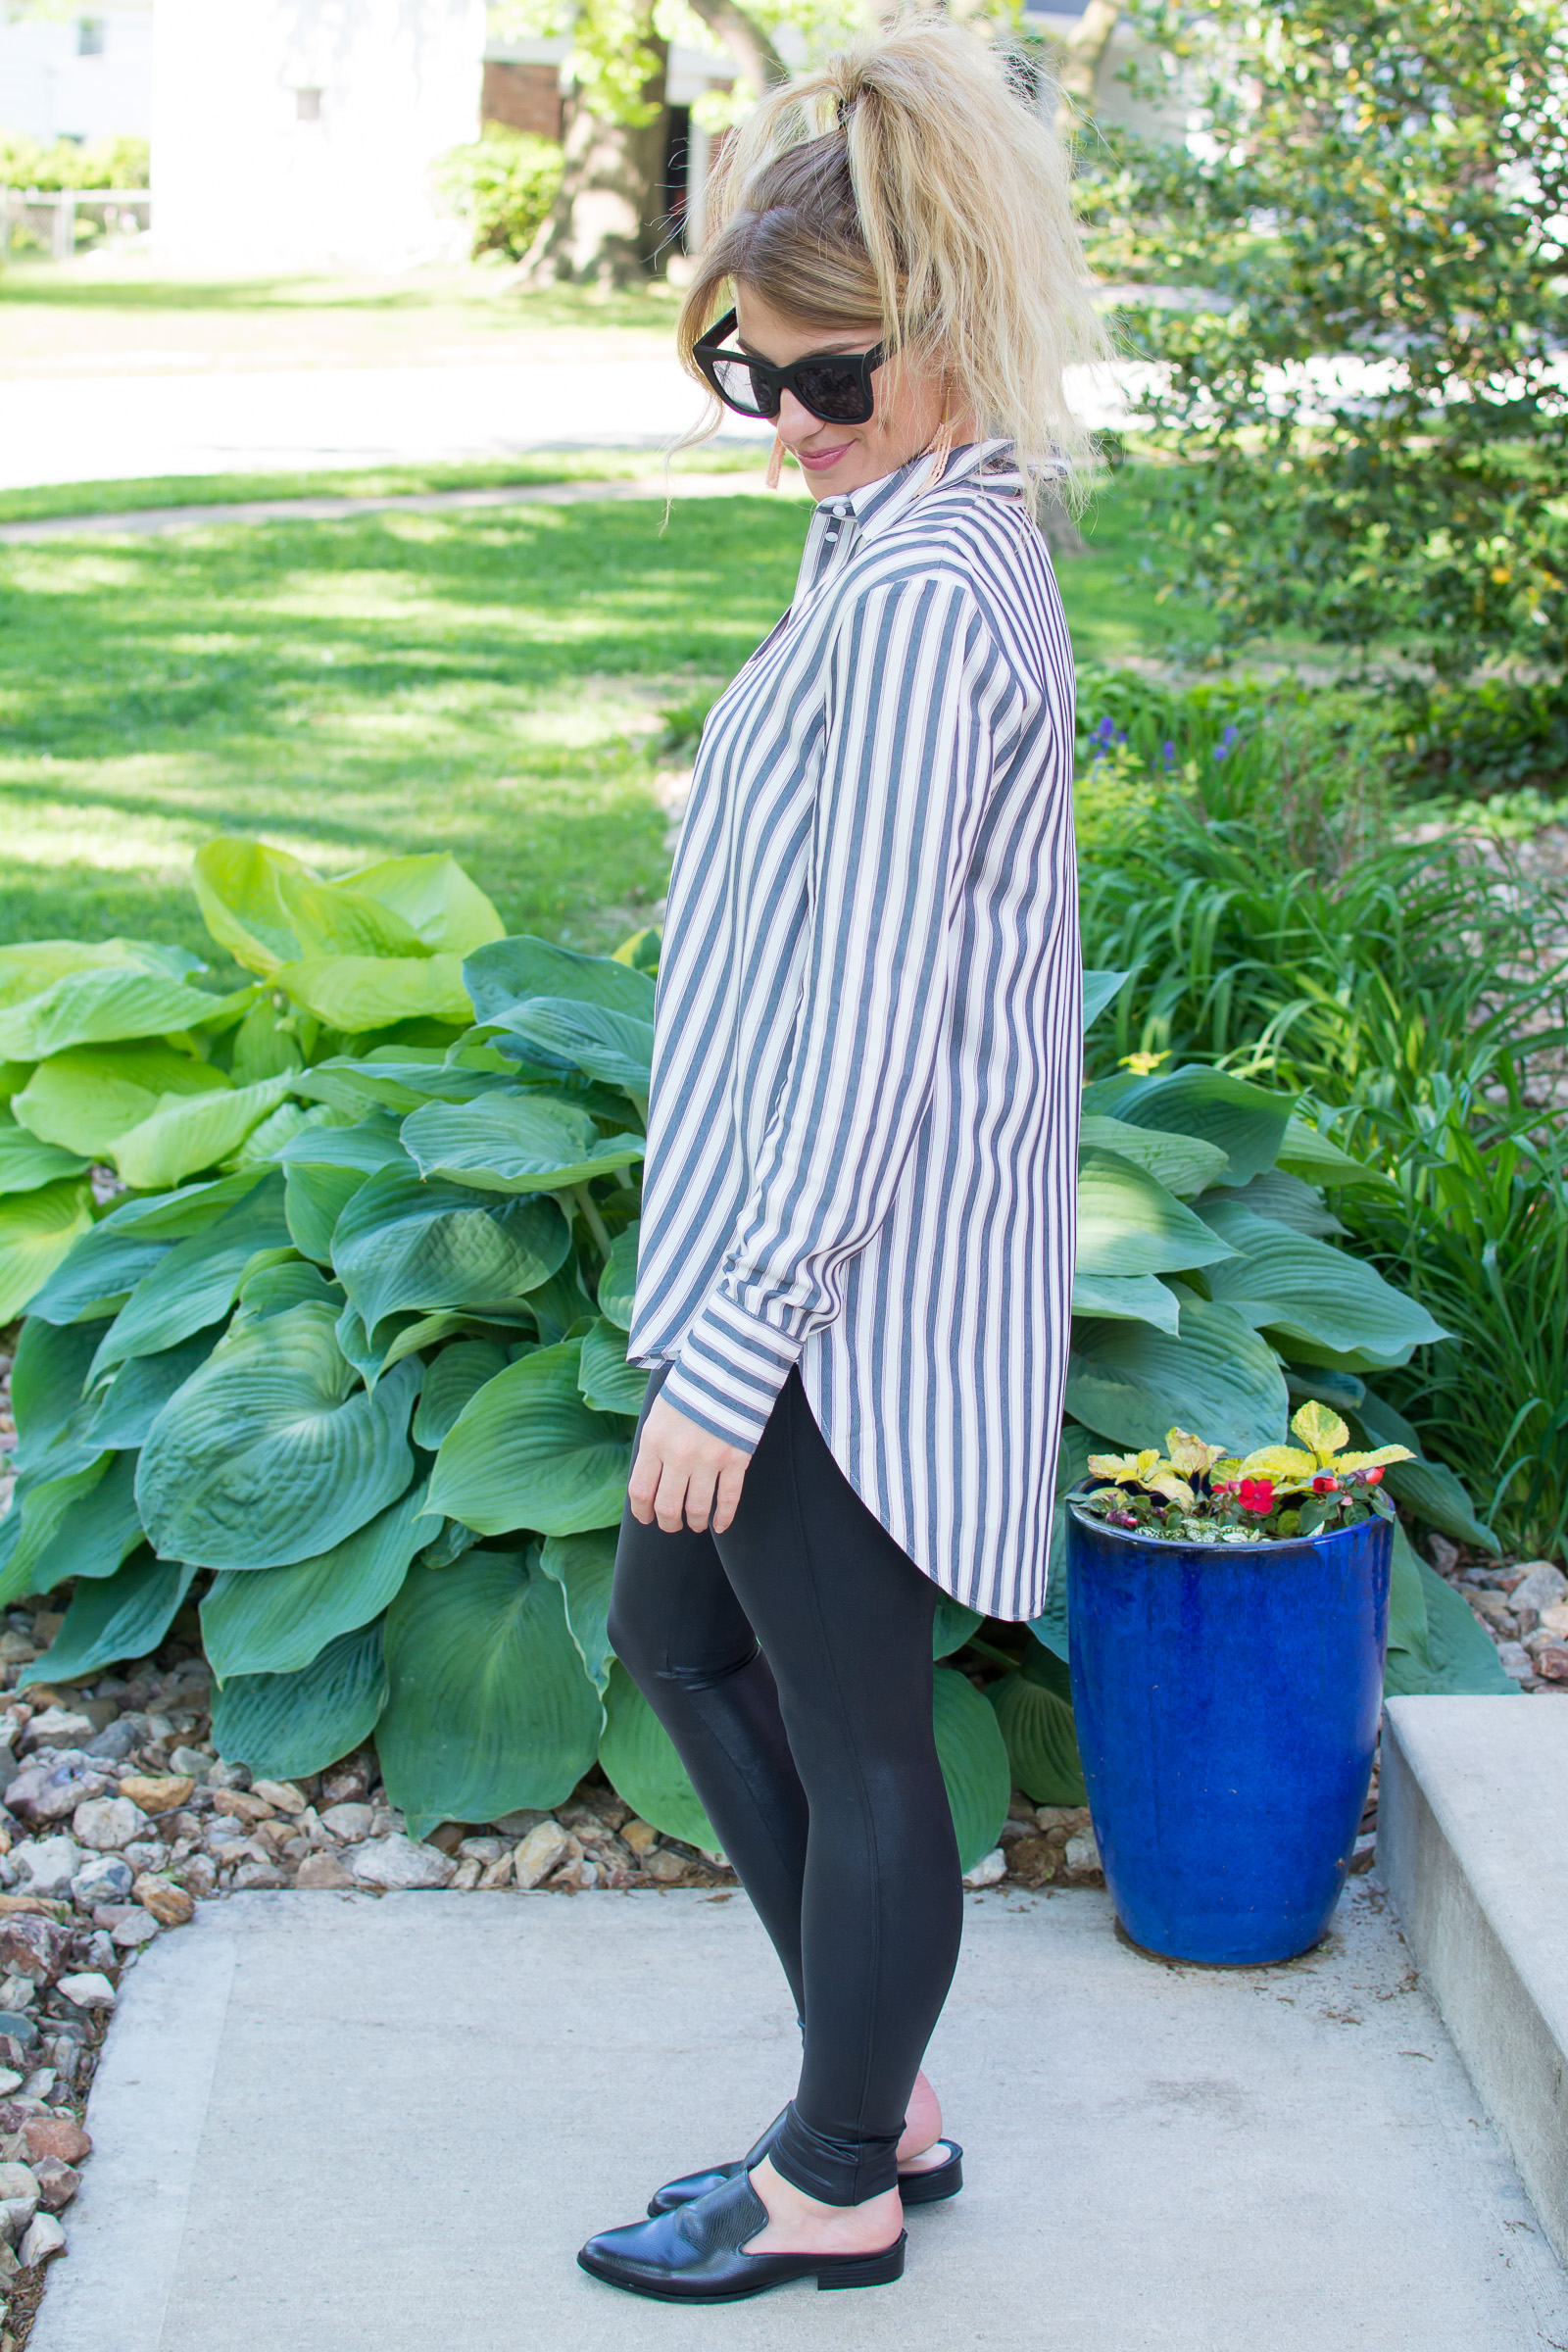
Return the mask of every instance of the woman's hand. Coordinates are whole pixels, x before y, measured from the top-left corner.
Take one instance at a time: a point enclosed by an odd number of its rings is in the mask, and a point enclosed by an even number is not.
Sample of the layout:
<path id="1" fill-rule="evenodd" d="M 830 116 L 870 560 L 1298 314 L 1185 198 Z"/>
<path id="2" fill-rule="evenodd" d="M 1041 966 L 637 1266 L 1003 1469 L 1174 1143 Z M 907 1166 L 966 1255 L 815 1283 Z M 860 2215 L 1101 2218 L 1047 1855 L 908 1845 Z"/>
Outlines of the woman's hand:
<path id="1" fill-rule="evenodd" d="M 750 1455 L 692 1421 L 661 1397 L 656 1398 L 644 1422 L 638 1455 L 627 1489 L 633 1516 L 645 1526 L 655 1519 L 665 1532 L 676 1533 L 685 1525 L 695 1532 L 724 1533 L 734 1519 Z"/>

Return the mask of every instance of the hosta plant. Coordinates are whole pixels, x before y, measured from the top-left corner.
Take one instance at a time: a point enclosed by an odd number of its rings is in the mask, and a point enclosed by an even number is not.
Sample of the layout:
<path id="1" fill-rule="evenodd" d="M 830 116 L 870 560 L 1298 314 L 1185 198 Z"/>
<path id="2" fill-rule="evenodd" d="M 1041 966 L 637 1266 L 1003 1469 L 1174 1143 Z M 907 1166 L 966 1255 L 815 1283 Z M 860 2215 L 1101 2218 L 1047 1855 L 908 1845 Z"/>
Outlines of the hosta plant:
<path id="1" fill-rule="evenodd" d="M 1296 1412 L 1290 1428 L 1299 1445 L 1265 1446 L 1240 1458 L 1176 1427 L 1169 1430 L 1164 1457 L 1154 1447 L 1122 1456 L 1091 1454 L 1086 1467 L 1094 1484 L 1074 1496 L 1075 1505 L 1111 1526 L 1184 1544 L 1241 1544 L 1325 1533 L 1378 1516 L 1392 1521 L 1396 1513 L 1382 1485 L 1387 1467 L 1415 1458 L 1408 1447 L 1393 1444 L 1370 1452 L 1350 1450 L 1347 1422 L 1314 1400 Z"/>
<path id="2" fill-rule="evenodd" d="M 670 1744 L 607 1643 L 608 1594 L 645 1373 L 628 1362 L 659 938 L 646 931 L 604 957 L 503 932 L 492 907 L 449 858 L 395 859 L 334 882 L 259 844 L 220 842 L 201 852 L 196 880 L 210 929 L 255 981 L 225 998 L 147 951 L 16 951 L 4 1033 L 14 1125 L 0 1128 L 0 1153 L 69 1189 L 70 1231 L 36 1280 L 14 1364 L 19 1484 L 0 1532 L 0 1601 L 73 1587 L 61 1634 L 27 1678 L 64 1684 L 155 1649 L 182 1608 L 199 1607 L 220 1752 L 274 1777 L 318 1771 L 373 1735 L 387 1788 L 415 1831 L 559 1803 L 596 1759 L 624 1798 L 661 1829 L 706 1846 L 715 1841 Z M 1325 1189 L 1368 1180 L 1281 1096 L 1200 1066 L 1103 1080 L 1085 1094 L 1075 1321 L 1060 1482 L 1071 1488 L 1101 1446 L 1147 1448 L 1177 1419 L 1196 1418 L 1237 1457 L 1285 1442 L 1291 1395 L 1331 1396 L 1372 1445 L 1410 1446 L 1388 1483 L 1411 1511 L 1471 1543 L 1488 1541 L 1452 1475 L 1425 1462 L 1365 1380 L 1437 1336 L 1431 1317 L 1341 1248 Z M 937 1736 L 966 1865 L 994 1844 L 1014 1784 L 1042 1801 L 1082 1802 L 1065 1671 L 1065 1569 L 1059 1524 L 1050 1604 L 1027 1635 L 945 1603 L 935 1644 Z M 1466 1665 L 1431 1642 L 1429 1599 L 1410 1554 L 1395 1633 L 1407 1688 L 1462 1687 Z M 86 1179 L 95 1163 L 129 1188 L 101 1209 Z M 1111 1002 L 1118 975 L 1089 975 L 1086 1017 Z"/>

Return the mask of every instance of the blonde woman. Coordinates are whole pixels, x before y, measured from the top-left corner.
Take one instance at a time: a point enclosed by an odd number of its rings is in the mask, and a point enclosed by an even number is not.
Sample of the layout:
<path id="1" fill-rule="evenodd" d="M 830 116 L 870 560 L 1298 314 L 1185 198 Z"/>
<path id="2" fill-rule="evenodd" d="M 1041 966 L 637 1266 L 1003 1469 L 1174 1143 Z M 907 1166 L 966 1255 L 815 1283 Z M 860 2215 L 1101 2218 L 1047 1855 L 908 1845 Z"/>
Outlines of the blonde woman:
<path id="1" fill-rule="evenodd" d="M 1058 146 L 993 48 L 925 17 L 874 36 L 759 107 L 729 148 L 710 245 L 682 311 L 681 354 L 729 407 L 777 419 L 774 466 L 793 457 L 816 500 L 794 604 L 710 713 L 670 886 L 660 981 L 631 1360 L 651 1368 L 617 1555 L 611 1638 L 669 1734 L 778 1953 L 804 2027 L 798 2092 L 746 2157 L 665 2185 L 642 2222 L 593 2237 L 578 2261 L 612 2284 L 667 2300 L 727 2301 L 805 2275 L 834 2288 L 884 2283 L 904 2270 L 903 2208 L 956 2193 L 962 2172 L 920 2063 L 954 1973 L 961 1928 L 958 1857 L 932 1731 L 933 1621 L 943 1593 L 1009 1620 L 1041 1609 L 1069 1319 L 1080 1062 L 1080 981 L 1070 795 L 1072 675 L 1066 630 L 1031 498 L 1078 446 L 1061 389 L 1066 363 L 1099 352 Z"/>

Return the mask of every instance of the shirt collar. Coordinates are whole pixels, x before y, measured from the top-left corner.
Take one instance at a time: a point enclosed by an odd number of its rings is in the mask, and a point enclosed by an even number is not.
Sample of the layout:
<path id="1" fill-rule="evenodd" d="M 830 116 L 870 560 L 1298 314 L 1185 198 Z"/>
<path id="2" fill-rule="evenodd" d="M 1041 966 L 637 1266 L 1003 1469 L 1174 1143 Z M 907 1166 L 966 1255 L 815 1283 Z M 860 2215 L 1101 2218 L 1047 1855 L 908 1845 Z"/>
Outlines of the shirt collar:
<path id="1" fill-rule="evenodd" d="M 904 516 L 928 485 L 935 461 L 924 452 L 886 476 L 822 503 L 817 513 L 852 511 L 863 539 L 877 535 Z M 942 474 L 942 488 L 974 476 L 1010 451 L 1012 443 L 1003 438 L 989 438 L 953 449 Z M 999 489 L 1015 489 L 1018 477 L 1009 468 L 1000 472 L 996 484 Z"/>

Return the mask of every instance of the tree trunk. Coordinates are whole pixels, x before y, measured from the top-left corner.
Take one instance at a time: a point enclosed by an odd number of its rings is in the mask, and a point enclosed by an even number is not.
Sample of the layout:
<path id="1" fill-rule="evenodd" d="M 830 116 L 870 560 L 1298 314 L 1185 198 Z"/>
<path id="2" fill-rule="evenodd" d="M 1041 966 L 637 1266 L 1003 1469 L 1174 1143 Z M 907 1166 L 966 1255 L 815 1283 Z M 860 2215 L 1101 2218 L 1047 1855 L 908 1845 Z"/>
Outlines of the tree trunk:
<path id="1" fill-rule="evenodd" d="M 1057 128 L 1065 131 L 1077 114 L 1088 111 L 1092 104 L 1097 73 L 1122 11 L 1109 0 L 1089 0 L 1080 21 L 1063 42 L 1063 60 L 1058 80 L 1062 101 L 1057 117 Z"/>
<path id="2" fill-rule="evenodd" d="M 785 62 L 763 26 L 733 0 L 690 0 L 696 14 L 724 44 L 742 74 L 760 98 L 768 87 L 787 81 L 790 75 Z"/>
<path id="3" fill-rule="evenodd" d="M 579 85 L 564 101 L 564 172 L 558 200 L 517 270 L 523 283 L 565 282 L 619 287 L 647 278 L 655 270 L 665 231 L 660 213 L 668 126 L 665 87 L 666 43 L 652 37 L 647 43 L 660 57 L 659 71 L 643 85 L 642 100 L 656 110 L 648 122 L 630 126 L 594 112 Z"/>

